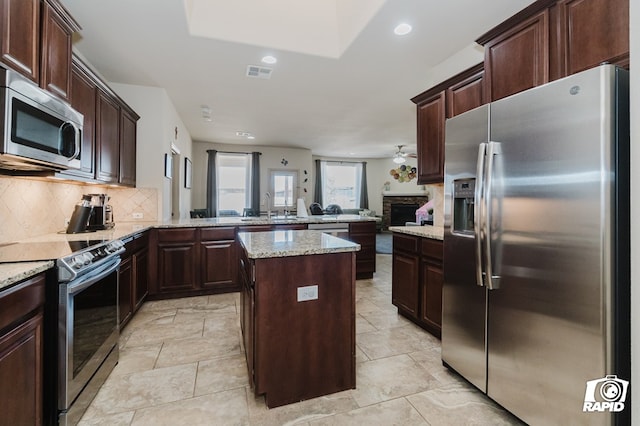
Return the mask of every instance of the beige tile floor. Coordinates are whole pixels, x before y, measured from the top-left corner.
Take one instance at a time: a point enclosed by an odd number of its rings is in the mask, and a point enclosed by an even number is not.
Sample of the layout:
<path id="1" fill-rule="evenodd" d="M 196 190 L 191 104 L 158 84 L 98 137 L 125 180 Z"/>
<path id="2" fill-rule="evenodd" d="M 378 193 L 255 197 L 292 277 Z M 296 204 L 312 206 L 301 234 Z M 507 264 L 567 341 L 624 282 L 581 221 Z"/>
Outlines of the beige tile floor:
<path id="1" fill-rule="evenodd" d="M 398 315 L 391 301 L 391 255 L 377 255 L 378 270 L 373 279 L 356 281 L 357 341 L 356 389 L 272 409 L 267 408 L 262 397 L 255 397 L 249 386 L 239 324 L 239 294 L 196 297 L 146 303 L 122 332 L 120 361 L 81 420 L 81 425 L 190 425 L 505 425 L 520 424 L 517 420 L 440 364 L 440 341 Z"/>

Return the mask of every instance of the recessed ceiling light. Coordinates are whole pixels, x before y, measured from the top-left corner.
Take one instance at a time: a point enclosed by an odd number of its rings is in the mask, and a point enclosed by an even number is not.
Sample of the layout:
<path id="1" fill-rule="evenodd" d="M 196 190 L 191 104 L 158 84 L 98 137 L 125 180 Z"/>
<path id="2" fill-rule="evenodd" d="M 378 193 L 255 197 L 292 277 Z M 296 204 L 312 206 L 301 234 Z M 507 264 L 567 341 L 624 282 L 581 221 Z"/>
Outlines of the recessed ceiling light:
<path id="1" fill-rule="evenodd" d="M 266 56 L 265 56 L 260 60 L 264 63 L 269 64 L 273 64 L 277 63 L 277 58 L 273 57 L 275 56 L 268 55 Z"/>
<path id="2" fill-rule="evenodd" d="M 395 27 L 394 32 L 397 35 L 402 36 L 407 34 L 411 32 L 412 30 L 412 26 L 406 23 L 401 23 Z"/>
<path id="3" fill-rule="evenodd" d="M 252 133 L 244 131 L 238 131 L 237 130 L 236 135 L 240 137 L 244 137 L 247 139 L 255 139 L 255 136 L 252 135 Z"/>
<path id="4" fill-rule="evenodd" d="M 247 136 L 247 140 L 248 139 L 252 140 L 255 139 L 255 136 L 251 135 Z"/>

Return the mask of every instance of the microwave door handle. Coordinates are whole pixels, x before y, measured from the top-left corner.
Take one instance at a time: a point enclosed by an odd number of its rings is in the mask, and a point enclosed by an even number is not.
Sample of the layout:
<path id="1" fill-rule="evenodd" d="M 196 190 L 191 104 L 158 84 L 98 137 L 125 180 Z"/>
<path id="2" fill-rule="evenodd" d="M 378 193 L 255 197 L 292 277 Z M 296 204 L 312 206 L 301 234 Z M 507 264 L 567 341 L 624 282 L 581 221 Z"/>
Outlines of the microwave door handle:
<path id="1" fill-rule="evenodd" d="M 74 151 L 72 156 L 68 157 L 69 161 L 75 159 L 80 155 L 81 145 L 81 133 L 78 127 L 74 123 L 70 121 L 66 121 L 60 126 L 59 130 L 60 134 L 59 136 L 61 141 L 63 140 L 63 134 L 65 129 L 69 126 L 73 128 L 74 140 Z"/>
<path id="2" fill-rule="evenodd" d="M 474 228 L 476 271 L 476 284 L 479 286 L 484 286 L 483 247 L 483 240 L 484 230 L 483 217 L 484 201 L 485 197 L 484 192 L 485 167 L 487 143 L 479 143 L 476 170 L 476 183 L 474 197 L 474 202 L 475 206 L 474 213 Z"/>
<path id="3" fill-rule="evenodd" d="M 484 222 L 485 230 L 484 241 L 485 259 L 486 285 L 489 290 L 493 290 L 499 288 L 499 283 L 500 277 L 494 274 L 492 248 L 492 239 L 494 230 L 492 230 L 493 210 L 493 182 L 496 156 L 501 155 L 500 144 L 496 142 L 489 142 L 487 149 L 487 163 L 485 189 L 485 209 Z"/>

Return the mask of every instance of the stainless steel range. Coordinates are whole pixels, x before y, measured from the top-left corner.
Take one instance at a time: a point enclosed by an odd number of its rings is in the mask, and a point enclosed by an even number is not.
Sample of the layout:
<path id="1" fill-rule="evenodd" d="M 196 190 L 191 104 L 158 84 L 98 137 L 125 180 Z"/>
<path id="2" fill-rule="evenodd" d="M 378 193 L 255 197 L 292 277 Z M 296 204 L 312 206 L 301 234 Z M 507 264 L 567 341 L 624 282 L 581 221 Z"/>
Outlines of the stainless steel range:
<path id="1" fill-rule="evenodd" d="M 11 243 L 0 246 L 0 263 L 51 260 L 56 260 L 55 273 L 49 273 L 47 280 L 47 298 L 45 326 L 45 425 L 72 425 L 78 422 L 118 360 L 118 279 L 121 253 L 125 251 L 122 241 L 87 240 L 80 241 L 34 242 Z"/>
<path id="2" fill-rule="evenodd" d="M 58 417 L 60 425 L 71 425 L 77 423 L 118 360 L 118 271 L 121 260 L 120 255 L 124 250 L 124 245 L 119 239 L 89 247 L 57 260 L 58 278 L 58 376 L 57 385 Z"/>

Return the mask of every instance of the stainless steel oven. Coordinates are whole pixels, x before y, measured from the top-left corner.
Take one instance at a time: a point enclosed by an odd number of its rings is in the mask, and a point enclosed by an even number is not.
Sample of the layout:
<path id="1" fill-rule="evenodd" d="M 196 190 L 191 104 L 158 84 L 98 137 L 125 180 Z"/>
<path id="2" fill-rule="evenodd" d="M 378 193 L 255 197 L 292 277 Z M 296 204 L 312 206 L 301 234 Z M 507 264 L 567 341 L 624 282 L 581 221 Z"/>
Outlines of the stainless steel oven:
<path id="1" fill-rule="evenodd" d="M 59 425 L 72 425 L 78 422 L 108 375 L 118 361 L 118 281 L 120 261 L 120 253 L 124 250 L 121 241 L 114 241 L 75 253 L 57 261 L 59 286 L 58 311 L 58 380 L 57 385 L 58 419 Z"/>

